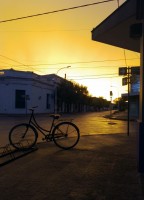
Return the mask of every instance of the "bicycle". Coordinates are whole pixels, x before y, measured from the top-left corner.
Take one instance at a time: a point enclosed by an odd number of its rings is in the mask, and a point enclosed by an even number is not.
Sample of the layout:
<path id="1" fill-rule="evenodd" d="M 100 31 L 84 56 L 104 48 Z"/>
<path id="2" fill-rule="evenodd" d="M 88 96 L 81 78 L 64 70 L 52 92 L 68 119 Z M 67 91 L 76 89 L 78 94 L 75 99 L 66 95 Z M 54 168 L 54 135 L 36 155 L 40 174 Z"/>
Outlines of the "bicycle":
<path id="1" fill-rule="evenodd" d="M 79 141 L 80 137 L 80 132 L 78 128 L 75 124 L 70 121 L 65 121 L 61 122 L 57 121 L 55 124 L 55 120 L 59 120 L 60 116 L 59 114 L 54 114 L 48 115 L 53 118 L 52 121 L 49 131 L 41 127 L 36 120 L 34 113 L 34 109 L 37 107 L 34 107 L 30 109 L 31 113 L 28 123 L 23 123 L 16 125 L 10 130 L 9 135 L 9 140 L 11 145 L 15 148 L 19 150 L 23 150 L 32 148 L 37 143 L 38 135 L 38 131 L 42 133 L 44 137 L 43 140 L 50 141 L 52 141 L 59 147 L 66 150 L 70 149 L 77 145 Z"/>

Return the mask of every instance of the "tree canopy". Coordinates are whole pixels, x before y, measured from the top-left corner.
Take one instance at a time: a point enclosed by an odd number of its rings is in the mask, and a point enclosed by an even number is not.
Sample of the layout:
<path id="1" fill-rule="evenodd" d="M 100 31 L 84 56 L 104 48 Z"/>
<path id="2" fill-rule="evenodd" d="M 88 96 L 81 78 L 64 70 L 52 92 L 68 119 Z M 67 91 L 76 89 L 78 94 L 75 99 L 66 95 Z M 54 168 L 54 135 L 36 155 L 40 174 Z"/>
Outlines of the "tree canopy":
<path id="1" fill-rule="evenodd" d="M 72 104 L 74 104 L 78 111 L 80 111 L 82 107 L 82 106 L 86 105 L 92 108 L 94 109 L 92 110 L 97 110 L 105 107 L 109 107 L 109 103 L 111 103 L 102 97 L 92 97 L 89 93 L 87 87 L 74 82 L 69 81 L 65 80 L 63 80 L 58 84 L 57 91 L 57 99 L 58 107 L 59 107 L 64 103 L 70 106 Z"/>

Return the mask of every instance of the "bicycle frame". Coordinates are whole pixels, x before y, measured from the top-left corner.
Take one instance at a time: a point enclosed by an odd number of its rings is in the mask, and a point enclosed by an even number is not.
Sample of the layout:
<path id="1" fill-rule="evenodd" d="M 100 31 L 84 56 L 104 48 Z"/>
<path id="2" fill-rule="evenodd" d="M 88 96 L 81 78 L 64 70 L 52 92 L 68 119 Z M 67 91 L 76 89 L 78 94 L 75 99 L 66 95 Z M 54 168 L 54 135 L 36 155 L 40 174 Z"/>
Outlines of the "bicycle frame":
<path id="1" fill-rule="evenodd" d="M 50 130 L 47 130 L 41 127 L 36 120 L 35 116 L 34 115 L 34 110 L 32 109 L 30 110 L 32 111 L 28 124 L 32 125 L 44 135 L 45 137 L 51 135 L 52 133 L 52 131 L 55 126 L 54 121 L 55 121 L 54 117 L 51 124 Z"/>
<path id="2" fill-rule="evenodd" d="M 38 131 L 41 132 L 44 137 L 42 140 L 46 140 L 48 142 L 52 141 L 59 147 L 66 150 L 73 148 L 78 142 L 80 137 L 79 129 L 78 128 L 75 124 L 71 122 L 73 120 L 72 119 L 68 121 L 62 120 L 58 120 L 60 116 L 61 115 L 55 114 L 51 114 L 50 117 L 52 117 L 52 122 L 50 123 L 50 127 L 46 128 L 42 128 L 39 124 L 35 117 L 34 113 L 34 109 L 29 109 L 31 110 L 31 114 L 27 123 L 23 123 L 16 125 L 10 130 L 9 134 L 9 138 L 10 144 L 14 147 L 18 149 L 26 149 L 31 148 L 36 144 L 38 136 Z"/>

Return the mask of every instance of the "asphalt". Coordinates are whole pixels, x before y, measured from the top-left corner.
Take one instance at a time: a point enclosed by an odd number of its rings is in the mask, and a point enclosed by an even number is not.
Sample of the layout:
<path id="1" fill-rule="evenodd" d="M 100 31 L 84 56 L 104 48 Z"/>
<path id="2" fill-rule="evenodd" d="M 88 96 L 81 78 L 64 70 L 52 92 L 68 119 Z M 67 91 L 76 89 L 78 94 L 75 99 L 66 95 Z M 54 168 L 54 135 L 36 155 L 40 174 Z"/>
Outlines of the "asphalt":
<path id="1" fill-rule="evenodd" d="M 52 143 L 39 143 L 37 150 L 11 162 L 1 167 L 0 172 L 0 199 L 5 200 L 13 199 L 18 200 L 43 200 L 47 199 L 52 200 L 78 199 L 99 200 L 138 200 L 142 199 L 143 185 L 143 176 L 137 172 L 137 154 L 136 137 L 119 134 L 116 135 L 105 135 L 85 136 L 81 137 L 79 144 L 73 149 L 68 151 L 62 150 L 57 147 Z"/>
<path id="2" fill-rule="evenodd" d="M 137 161 L 137 133 L 129 136 L 122 134 L 108 134 L 96 135 L 82 136 L 77 146 L 71 150 L 62 150 L 55 146 L 53 142 L 45 143 L 45 142 L 37 144 L 37 147 L 34 151 L 24 154 L 16 159 L 10 155 L 6 158 L 12 161 L 0 166 L 0 199 L 3 200 L 75 200 L 140 200 L 144 199 L 143 193 L 144 191 L 144 175 L 138 172 Z M 17 152 L 13 155 L 17 158 Z"/>

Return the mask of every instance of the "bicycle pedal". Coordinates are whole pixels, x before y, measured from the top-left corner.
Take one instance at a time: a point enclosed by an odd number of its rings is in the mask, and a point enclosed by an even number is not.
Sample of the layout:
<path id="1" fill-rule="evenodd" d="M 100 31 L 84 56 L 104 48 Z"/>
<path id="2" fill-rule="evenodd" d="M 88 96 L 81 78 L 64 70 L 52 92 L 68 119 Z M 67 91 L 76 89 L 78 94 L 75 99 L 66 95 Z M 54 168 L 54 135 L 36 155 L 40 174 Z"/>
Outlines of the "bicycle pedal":
<path id="1" fill-rule="evenodd" d="M 53 141 L 53 139 L 48 137 L 49 138 L 46 138 L 47 143 L 49 141 Z"/>

